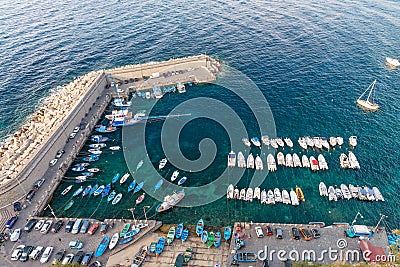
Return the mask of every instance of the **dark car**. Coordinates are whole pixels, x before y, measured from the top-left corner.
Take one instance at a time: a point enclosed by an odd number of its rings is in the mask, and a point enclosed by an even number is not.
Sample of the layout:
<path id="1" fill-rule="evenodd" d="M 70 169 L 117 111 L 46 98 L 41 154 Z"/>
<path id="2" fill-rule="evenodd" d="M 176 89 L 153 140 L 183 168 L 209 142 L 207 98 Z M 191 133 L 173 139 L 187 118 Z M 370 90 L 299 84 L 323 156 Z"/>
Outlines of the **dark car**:
<path id="1" fill-rule="evenodd" d="M 55 254 L 53 262 L 53 264 L 56 264 L 57 262 L 61 262 L 66 252 L 66 251 L 67 250 L 63 249 L 59 251 Z"/>
<path id="2" fill-rule="evenodd" d="M 45 178 L 42 178 L 38 180 L 33 184 L 33 189 L 36 190 L 40 188 L 43 184 L 45 182 Z"/>
<path id="3" fill-rule="evenodd" d="M 301 234 L 304 238 L 306 241 L 310 241 L 312 238 L 311 234 L 308 230 L 308 229 L 303 228 L 299 228 L 299 230 Z"/>
<path id="4" fill-rule="evenodd" d="M 75 221 L 69 221 L 66 226 L 65 231 L 66 233 L 70 233 L 72 230 L 73 224 L 74 226 Z"/>
<path id="5" fill-rule="evenodd" d="M 277 227 L 276 230 L 276 238 L 279 239 L 283 239 L 283 232 L 281 227 Z"/>
<path id="6" fill-rule="evenodd" d="M 36 192 L 37 191 L 33 189 L 31 190 L 30 190 L 26 196 L 26 200 L 31 201 L 33 198 Z"/>
<path id="7" fill-rule="evenodd" d="M 299 230 L 295 227 L 293 227 L 292 230 L 292 235 L 294 239 L 299 240 L 300 238 L 300 234 Z"/>
<path id="8" fill-rule="evenodd" d="M 320 237 L 320 234 L 318 229 L 314 228 L 312 228 L 311 231 L 312 234 L 314 239 L 316 239 Z"/>
<path id="9" fill-rule="evenodd" d="M 107 232 L 109 225 L 108 224 L 103 222 L 101 225 L 100 231 L 103 235 L 104 234 Z"/>
<path id="10" fill-rule="evenodd" d="M 24 228 L 24 231 L 29 232 L 31 231 L 37 222 L 38 220 L 36 219 L 32 219 L 28 221 Z"/>
<path id="11" fill-rule="evenodd" d="M 56 153 L 56 154 L 55 158 L 60 159 L 65 152 L 66 151 L 62 149 L 60 150 Z"/>
<path id="12" fill-rule="evenodd" d="M 64 225 L 64 221 L 62 220 L 60 220 L 56 222 L 53 226 L 51 230 L 54 234 L 55 233 L 59 232 L 63 225 Z"/>
<path id="13" fill-rule="evenodd" d="M 17 202 L 13 203 L 14 212 L 15 211 L 21 211 L 22 209 L 21 203 L 20 202 Z"/>
<path id="14" fill-rule="evenodd" d="M 28 261 L 30 253 L 33 251 L 33 246 L 26 246 L 24 249 L 20 258 L 20 261 L 24 262 Z"/>
<path id="15" fill-rule="evenodd" d="M 268 236 L 272 236 L 273 234 L 272 228 L 269 226 L 268 226 L 265 228 L 266 232 L 267 237 Z"/>
<path id="16" fill-rule="evenodd" d="M 92 258 L 94 253 L 91 251 L 90 251 L 86 253 L 82 261 L 81 262 L 82 265 L 88 265 L 90 262 Z"/>
<path id="17" fill-rule="evenodd" d="M 82 251 L 78 251 L 78 253 L 74 255 L 74 256 L 71 262 L 73 265 L 73 263 L 77 263 L 80 264 L 82 260 L 85 255 L 86 254 Z"/>
<path id="18" fill-rule="evenodd" d="M 10 228 L 8 229 L 12 228 L 15 223 L 18 219 L 18 216 L 14 216 L 12 217 L 8 220 L 6 224 L 6 228 Z"/>

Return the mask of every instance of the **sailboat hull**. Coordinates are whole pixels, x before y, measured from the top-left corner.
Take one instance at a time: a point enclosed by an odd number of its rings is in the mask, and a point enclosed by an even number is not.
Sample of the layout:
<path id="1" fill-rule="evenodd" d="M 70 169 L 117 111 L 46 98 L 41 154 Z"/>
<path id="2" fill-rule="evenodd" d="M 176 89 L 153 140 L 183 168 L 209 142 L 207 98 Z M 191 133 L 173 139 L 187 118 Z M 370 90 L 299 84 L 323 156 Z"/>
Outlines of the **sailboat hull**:
<path id="1" fill-rule="evenodd" d="M 379 109 L 379 105 L 372 103 L 371 102 L 359 99 L 357 101 L 357 105 L 361 108 L 368 111 L 372 111 L 374 112 L 378 110 Z"/>

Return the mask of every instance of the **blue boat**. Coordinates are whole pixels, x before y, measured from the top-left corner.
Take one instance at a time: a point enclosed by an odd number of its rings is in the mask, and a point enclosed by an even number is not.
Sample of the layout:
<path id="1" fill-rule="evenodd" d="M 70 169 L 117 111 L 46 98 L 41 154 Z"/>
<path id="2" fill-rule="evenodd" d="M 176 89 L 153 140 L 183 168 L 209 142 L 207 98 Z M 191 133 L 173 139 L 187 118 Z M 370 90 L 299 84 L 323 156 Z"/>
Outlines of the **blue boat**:
<path id="1" fill-rule="evenodd" d="M 256 262 L 257 258 L 257 254 L 252 252 L 237 252 L 232 258 L 238 262 Z"/>
<path id="2" fill-rule="evenodd" d="M 220 232 L 216 232 L 214 236 L 214 245 L 215 247 L 219 247 L 221 242 L 221 234 Z"/>
<path id="3" fill-rule="evenodd" d="M 92 188 L 92 186 L 90 185 L 86 187 L 82 193 L 82 197 L 84 197 L 89 194 Z"/>
<path id="4" fill-rule="evenodd" d="M 178 224 L 176 229 L 175 236 L 176 239 L 180 239 L 182 234 L 182 232 L 184 228 L 184 227 L 183 223 L 179 223 L 181 224 Z"/>
<path id="5" fill-rule="evenodd" d="M 112 126 L 107 126 L 109 127 L 105 126 L 102 125 L 94 129 L 98 132 L 103 133 L 109 133 L 113 132 L 117 130 L 117 128 Z"/>
<path id="6" fill-rule="evenodd" d="M 130 238 L 125 238 L 118 243 L 121 245 L 126 244 L 132 241 L 133 239 L 133 237 L 128 237 Z"/>
<path id="7" fill-rule="evenodd" d="M 157 184 L 156 184 L 154 188 L 155 190 L 155 191 L 159 189 L 159 187 L 160 189 L 164 181 L 163 179 L 160 179 Z"/>
<path id="8" fill-rule="evenodd" d="M 230 226 L 226 226 L 224 230 L 224 237 L 225 241 L 228 241 L 231 237 L 232 232 L 232 228 Z"/>
<path id="9" fill-rule="evenodd" d="M 115 174 L 112 180 L 112 184 L 116 183 L 119 179 L 120 178 L 120 174 L 118 173 L 116 174 Z"/>
<path id="10" fill-rule="evenodd" d="M 105 187 L 106 186 L 102 185 L 100 186 L 94 191 L 93 195 L 95 196 L 100 195 L 103 191 Z"/>
<path id="11" fill-rule="evenodd" d="M 99 257 L 102 256 L 109 244 L 110 240 L 111 239 L 107 236 L 104 236 L 96 250 L 94 255 L 95 257 Z"/>
<path id="12" fill-rule="evenodd" d="M 129 192 L 133 191 L 136 185 L 136 182 L 134 181 L 129 185 L 128 189 L 128 193 Z"/>
<path id="13" fill-rule="evenodd" d="M 74 167 L 88 167 L 89 165 L 89 163 L 77 163 L 79 164 L 75 164 Z"/>
<path id="14" fill-rule="evenodd" d="M 201 235 L 204 229 L 204 223 L 203 219 L 200 219 L 197 224 L 196 227 L 196 233 L 199 237 Z"/>
<path id="15" fill-rule="evenodd" d="M 161 237 L 158 241 L 156 247 L 155 253 L 157 254 L 161 254 L 163 251 L 165 244 L 165 239 Z"/>
<path id="16" fill-rule="evenodd" d="M 108 196 L 109 193 L 111 189 L 111 184 L 107 184 L 102 192 L 102 197 L 104 197 Z"/>
<path id="17" fill-rule="evenodd" d="M 208 239 L 208 232 L 204 230 L 201 235 L 201 241 L 204 243 L 206 243 Z"/>
<path id="18" fill-rule="evenodd" d="M 104 137 L 101 135 L 93 135 L 90 140 L 93 142 L 98 143 L 102 142 L 106 142 L 110 139 L 108 137 Z"/>
<path id="19" fill-rule="evenodd" d="M 97 183 L 91 190 L 89 193 L 90 196 L 94 194 L 94 192 L 98 189 L 99 185 Z"/>
<path id="20" fill-rule="evenodd" d="M 74 166 L 76 167 L 72 168 L 72 171 L 79 172 L 83 171 L 84 169 L 85 171 L 85 167 L 83 166 Z"/>
<path id="21" fill-rule="evenodd" d="M 107 199 L 108 202 L 112 201 L 116 195 L 116 192 L 114 191 L 112 191 L 109 195 Z"/>
<path id="22" fill-rule="evenodd" d="M 132 237 L 140 232 L 140 228 L 138 227 L 136 228 L 135 228 L 132 230 L 128 232 L 124 235 L 124 238 L 127 238 Z"/>
<path id="23" fill-rule="evenodd" d="M 142 188 L 144 184 L 144 182 L 139 183 L 136 187 L 135 186 L 134 193 L 135 193 L 139 192 Z"/>
<path id="24" fill-rule="evenodd" d="M 189 234 L 189 230 L 188 229 L 184 229 L 182 232 L 181 237 L 181 239 L 183 242 L 187 240 Z"/>
<path id="25" fill-rule="evenodd" d="M 91 162 L 99 160 L 100 156 L 98 155 L 90 155 L 88 156 L 83 158 L 82 160 L 87 162 Z"/>
<path id="26" fill-rule="evenodd" d="M 83 176 L 92 177 L 94 176 L 94 173 L 90 172 L 83 172 L 82 174 Z"/>
<path id="27" fill-rule="evenodd" d="M 73 194 L 73 197 L 77 196 L 82 193 L 83 189 L 84 191 L 83 186 L 82 186 L 76 190 Z"/>
<path id="28" fill-rule="evenodd" d="M 183 177 L 178 181 L 178 185 L 182 185 L 187 179 L 187 177 Z"/>

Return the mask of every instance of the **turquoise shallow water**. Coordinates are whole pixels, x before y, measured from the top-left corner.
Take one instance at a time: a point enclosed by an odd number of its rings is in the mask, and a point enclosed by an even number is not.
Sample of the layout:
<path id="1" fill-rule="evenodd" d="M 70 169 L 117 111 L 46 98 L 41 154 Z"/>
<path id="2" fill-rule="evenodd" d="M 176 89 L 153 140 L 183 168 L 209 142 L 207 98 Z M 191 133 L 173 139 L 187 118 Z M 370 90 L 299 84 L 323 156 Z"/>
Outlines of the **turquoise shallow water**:
<path id="1" fill-rule="evenodd" d="M 391 224 L 398 226 L 399 217 L 397 192 L 400 188 L 397 148 L 399 144 L 399 70 L 390 70 L 384 65 L 385 56 L 398 56 L 398 42 L 399 8 L 395 1 L 375 2 L 329 1 L 322 4 L 312 4 L 307 1 L 273 1 L 267 4 L 253 1 L 215 1 L 208 3 L 174 1 L 163 6 L 151 1 L 133 4 L 127 1 L 71 1 L 67 3 L 58 0 L 48 4 L 39 1 L 5 2 L 0 9 L 0 105 L 0 136 L 4 136 L 17 127 L 51 89 L 89 71 L 134 63 L 153 61 L 202 53 L 206 53 L 222 59 L 231 66 L 243 72 L 256 83 L 268 101 L 275 119 L 277 135 L 295 138 L 304 135 L 340 135 L 346 137 L 354 134 L 359 137 L 359 146 L 355 149 L 362 168 L 356 172 L 340 170 L 336 160 L 341 150 L 336 150 L 325 154 L 331 169 L 326 172 L 312 173 L 306 170 L 284 169 L 267 176 L 262 187 L 267 188 L 279 187 L 289 189 L 297 184 L 303 188 L 308 201 L 297 208 L 283 206 L 267 207 L 255 204 L 228 202 L 223 198 L 206 206 L 194 208 L 178 208 L 155 217 L 170 222 L 182 221 L 193 223 L 200 217 L 205 218 L 207 224 L 226 224 L 238 220 L 285 222 L 332 221 L 351 221 L 358 210 L 363 214 L 365 223 L 375 224 L 380 213 L 388 215 Z M 226 134 L 219 125 L 208 120 L 194 120 L 180 135 L 182 153 L 192 160 L 199 156 L 198 143 L 205 137 L 213 139 L 218 149 L 215 161 L 205 171 L 190 174 L 188 185 L 193 186 L 207 183 L 224 170 L 226 165 L 226 155 L 230 150 Z M 258 135 L 257 126 L 243 103 L 226 90 L 212 85 L 191 88 L 186 95 L 170 95 L 156 105 L 155 114 L 164 114 L 180 101 L 200 96 L 215 97 L 232 106 L 246 123 L 250 136 Z M 329 184 L 351 183 L 379 187 L 387 201 L 383 203 L 340 202 L 332 204 L 318 196 L 317 185 L 322 180 Z M 84 199 L 82 204 L 63 214 L 62 209 L 69 198 L 57 198 L 52 204 L 60 216 L 129 217 L 130 213 L 126 209 L 133 206 L 126 197 L 115 210 L 92 199 Z M 377 98 L 383 109 L 373 114 L 364 112 L 354 105 L 355 100 L 374 79 L 378 79 Z M 105 170 L 98 180 L 111 178 L 116 171 L 122 173 L 128 170 L 122 152 L 105 153 L 96 166 Z M 159 133 L 162 123 L 148 125 L 147 143 L 151 145 L 150 158 L 156 163 L 163 155 L 159 142 Z M 149 216 L 154 216 L 154 206 L 158 202 L 148 196 L 142 205 L 150 205 Z M 249 174 L 245 173 L 238 186 L 247 187 Z M 139 205 L 135 211 L 136 217 L 143 217 L 143 208 Z M 121 132 L 110 135 L 119 143 Z M 59 193 L 68 184 L 62 184 Z M 294 152 L 301 152 L 297 145 Z M 172 167 L 163 174 L 172 172 Z"/>

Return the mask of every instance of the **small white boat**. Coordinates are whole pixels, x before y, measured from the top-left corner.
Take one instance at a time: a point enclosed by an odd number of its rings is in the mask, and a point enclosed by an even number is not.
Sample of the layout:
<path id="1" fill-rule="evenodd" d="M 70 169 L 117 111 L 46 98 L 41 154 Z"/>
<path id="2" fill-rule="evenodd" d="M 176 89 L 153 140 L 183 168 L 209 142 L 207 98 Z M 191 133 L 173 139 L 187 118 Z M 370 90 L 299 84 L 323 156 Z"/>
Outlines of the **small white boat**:
<path id="1" fill-rule="evenodd" d="M 337 145 L 341 146 L 342 144 L 343 146 L 344 141 L 342 137 L 336 137 L 337 141 Z"/>
<path id="2" fill-rule="evenodd" d="M 309 162 L 310 160 L 310 167 L 312 171 L 318 171 L 319 169 L 319 162 L 312 156 L 311 155 Z"/>
<path id="3" fill-rule="evenodd" d="M 168 161 L 166 158 L 164 158 L 160 160 L 159 165 L 159 170 L 162 170 L 166 165 Z"/>
<path id="4" fill-rule="evenodd" d="M 268 136 L 264 135 L 266 136 L 262 136 L 261 139 L 264 145 L 269 146 L 270 145 L 270 141 Z"/>
<path id="5" fill-rule="evenodd" d="M 318 149 L 322 149 L 322 143 L 320 137 L 315 137 L 313 138 L 314 146 Z"/>
<path id="6" fill-rule="evenodd" d="M 348 156 L 349 160 L 350 168 L 355 169 L 360 169 L 360 166 L 358 161 L 356 157 L 353 152 L 349 151 L 349 155 Z"/>
<path id="7" fill-rule="evenodd" d="M 374 193 L 375 194 L 374 190 L 367 188 L 369 187 L 365 187 L 363 188 L 367 193 L 367 200 L 371 201 L 375 201 L 375 197 Z"/>
<path id="8" fill-rule="evenodd" d="M 306 149 L 307 149 L 307 143 L 305 138 L 304 137 L 300 137 L 298 140 L 298 142 L 301 148 Z"/>
<path id="9" fill-rule="evenodd" d="M 112 113 L 110 114 L 106 114 L 105 117 L 106 118 L 109 120 L 113 120 L 119 118 L 130 117 L 132 116 L 132 112 L 131 112 L 127 109 L 123 109 L 121 110 L 112 110 Z"/>
<path id="10" fill-rule="evenodd" d="M 89 149 L 88 151 L 89 153 L 94 155 L 98 155 L 102 154 L 102 151 L 99 149 Z"/>
<path id="11" fill-rule="evenodd" d="M 236 155 L 234 151 L 231 151 L 228 155 L 228 167 L 235 167 L 236 165 Z"/>
<path id="12" fill-rule="evenodd" d="M 276 198 L 275 200 L 275 196 L 272 190 L 268 190 L 267 195 L 267 204 L 275 204 Z M 278 190 L 279 192 L 279 189 Z"/>
<path id="13" fill-rule="evenodd" d="M 383 196 L 380 191 L 377 187 L 372 187 L 373 192 L 374 190 L 375 195 L 375 199 L 376 201 L 380 201 L 384 202 L 385 201 Z"/>
<path id="14" fill-rule="evenodd" d="M 305 168 L 310 168 L 310 163 L 308 157 L 305 155 L 303 155 L 302 158 L 302 166 Z"/>
<path id="15" fill-rule="evenodd" d="M 271 154 L 270 153 L 267 157 L 267 163 L 269 172 L 270 171 L 272 171 L 272 172 L 277 170 L 276 163 L 274 156 Z"/>
<path id="16" fill-rule="evenodd" d="M 349 139 L 349 145 L 354 148 L 357 146 L 357 137 L 355 136 L 350 136 Z"/>
<path id="17" fill-rule="evenodd" d="M 253 190 L 252 188 L 248 188 L 246 194 L 246 199 L 244 200 L 251 202 L 252 202 L 253 198 Z"/>
<path id="18" fill-rule="evenodd" d="M 267 194 L 265 189 L 264 188 L 261 192 L 261 198 L 260 203 L 263 204 L 267 204 Z"/>
<path id="19" fill-rule="evenodd" d="M 293 206 L 297 206 L 299 205 L 299 201 L 297 195 L 293 189 L 291 189 L 290 192 L 290 197 L 291 203 Z"/>
<path id="20" fill-rule="evenodd" d="M 315 146 L 314 140 L 310 137 L 306 136 L 308 137 L 305 137 L 305 142 L 306 140 L 307 146 L 308 146 L 312 148 Z"/>
<path id="21" fill-rule="evenodd" d="M 250 169 L 254 169 L 254 158 L 252 154 L 250 153 L 247 159 L 247 168 Z"/>
<path id="22" fill-rule="evenodd" d="M 100 171 L 100 169 L 98 168 L 90 168 L 89 167 L 88 172 L 96 173 Z"/>
<path id="23" fill-rule="evenodd" d="M 328 193 L 327 188 L 324 182 L 320 182 L 319 186 L 319 190 L 320 196 L 328 196 Z"/>
<path id="24" fill-rule="evenodd" d="M 329 186 L 328 191 L 328 195 L 329 201 L 337 201 L 336 191 L 333 186 Z"/>
<path id="25" fill-rule="evenodd" d="M 282 202 L 285 204 L 291 204 L 290 196 L 287 190 L 283 189 L 282 192 Z"/>
<path id="26" fill-rule="evenodd" d="M 285 161 L 285 166 L 288 167 L 293 167 L 293 161 L 292 156 L 289 152 L 289 154 L 286 154 Z"/>
<path id="27" fill-rule="evenodd" d="M 252 146 L 251 145 L 250 141 L 246 138 L 243 138 L 242 140 L 243 144 L 247 146 L 248 147 Z"/>
<path id="28" fill-rule="evenodd" d="M 291 139 L 289 138 L 284 138 L 284 141 L 286 145 L 290 148 L 293 148 L 293 143 Z"/>
<path id="29" fill-rule="evenodd" d="M 343 194 L 340 188 L 336 188 L 335 190 L 336 192 L 336 196 L 338 200 L 342 199 L 343 198 Z"/>
<path id="30" fill-rule="evenodd" d="M 395 68 L 400 67 L 400 62 L 399 60 L 394 58 L 386 57 L 386 63 L 392 67 Z"/>
<path id="31" fill-rule="evenodd" d="M 115 233 L 112 237 L 109 244 L 109 249 L 112 250 L 118 243 L 119 237 L 119 233 Z"/>
<path id="32" fill-rule="evenodd" d="M 349 187 L 348 187 L 353 198 L 356 199 L 358 198 L 359 189 L 358 187 L 351 184 L 349 184 Z"/>
<path id="33" fill-rule="evenodd" d="M 253 199 L 257 199 L 260 200 L 261 196 L 260 197 L 261 192 L 259 187 L 256 187 L 254 190 Z"/>
<path id="34" fill-rule="evenodd" d="M 330 146 L 329 143 L 327 139 L 323 137 L 324 138 L 319 139 L 321 140 L 322 147 L 328 150 L 330 150 Z"/>
<path id="35" fill-rule="evenodd" d="M 275 138 L 276 142 L 280 147 L 284 147 L 284 143 L 282 139 L 280 138 Z"/>
<path id="36" fill-rule="evenodd" d="M 341 184 L 340 187 L 341 191 L 343 195 L 343 198 L 348 200 L 352 198 L 352 196 L 349 189 L 348 189 L 347 185 L 343 184 Z"/>
<path id="37" fill-rule="evenodd" d="M 233 199 L 234 192 L 234 188 L 233 184 L 231 184 L 228 186 L 227 193 L 227 199 Z"/>
<path id="38" fill-rule="evenodd" d="M 274 196 L 275 202 L 282 202 L 282 196 L 280 190 L 277 188 L 275 188 L 274 191 Z"/>
<path id="39" fill-rule="evenodd" d="M 238 167 L 241 168 L 246 168 L 246 161 L 244 156 L 242 152 L 239 152 L 238 155 L 237 159 L 238 158 L 237 162 L 238 160 Z"/>
<path id="40" fill-rule="evenodd" d="M 278 152 L 277 157 L 277 161 L 278 165 L 283 166 L 285 166 L 285 158 L 283 153 L 282 152 Z"/>
<path id="41" fill-rule="evenodd" d="M 239 189 L 237 188 L 235 188 L 233 194 L 233 199 L 238 200 L 240 195 Z"/>
<path id="42" fill-rule="evenodd" d="M 241 189 L 240 192 L 239 199 L 241 200 L 245 200 L 246 198 L 246 189 Z"/>
<path id="43" fill-rule="evenodd" d="M 270 142 L 270 144 L 273 148 L 278 149 L 279 146 L 278 145 L 275 139 L 271 139 Z"/>
<path id="44" fill-rule="evenodd" d="M 260 156 L 257 155 L 255 159 L 255 169 L 258 170 L 263 170 L 263 164 Z"/>
<path id="45" fill-rule="evenodd" d="M 360 96 L 357 100 L 356 102 L 359 107 L 365 110 L 375 112 L 373 111 L 377 111 L 380 107 L 378 104 L 374 103 L 375 89 L 376 80 L 374 80 L 371 85 L 370 84 L 367 88 Z M 367 92 L 368 91 L 370 92 L 365 100 L 361 99 Z M 370 100 L 371 98 L 371 102 Z"/>
<path id="46" fill-rule="evenodd" d="M 345 153 L 341 153 L 340 158 L 339 156 L 340 163 L 340 167 L 346 169 L 350 167 L 350 165 L 348 157 Z"/>
<path id="47" fill-rule="evenodd" d="M 175 170 L 172 175 L 171 178 L 172 183 L 174 181 L 178 178 L 179 174 L 179 171 L 177 170 Z"/>
<path id="48" fill-rule="evenodd" d="M 108 148 L 111 150 L 116 151 L 121 149 L 121 147 L 119 146 L 113 146 Z"/>
<path id="49" fill-rule="evenodd" d="M 299 157 L 295 152 L 292 157 L 293 161 L 293 166 L 296 167 L 302 167 L 301 161 Z"/>
<path id="50" fill-rule="evenodd" d="M 337 138 L 335 137 L 330 137 L 329 140 L 330 145 L 333 147 L 335 147 L 337 144 Z"/>
<path id="51" fill-rule="evenodd" d="M 258 137 L 253 137 L 252 139 L 251 137 L 251 142 L 252 142 L 254 146 L 259 147 L 261 147 L 261 145 L 260 141 Z"/>
<path id="52" fill-rule="evenodd" d="M 123 175 L 120 180 L 120 184 L 121 184 L 125 183 L 128 178 L 129 178 L 130 174 L 131 173 L 127 173 Z"/>
<path id="53" fill-rule="evenodd" d="M 328 165 L 323 155 L 321 154 L 318 155 L 319 169 L 322 170 L 328 170 Z"/>

